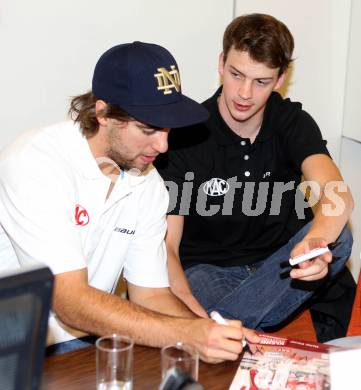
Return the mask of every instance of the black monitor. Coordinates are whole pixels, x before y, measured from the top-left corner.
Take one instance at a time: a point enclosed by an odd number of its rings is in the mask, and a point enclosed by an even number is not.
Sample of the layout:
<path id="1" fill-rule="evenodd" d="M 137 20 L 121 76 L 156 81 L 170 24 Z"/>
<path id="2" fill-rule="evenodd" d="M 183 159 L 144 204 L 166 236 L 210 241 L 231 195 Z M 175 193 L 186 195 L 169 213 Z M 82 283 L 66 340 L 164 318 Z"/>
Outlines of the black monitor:
<path id="1" fill-rule="evenodd" d="M 36 390 L 40 388 L 47 331 L 48 318 L 50 309 L 53 285 L 53 276 L 49 268 L 43 267 L 17 271 L 11 274 L 0 275 L 0 390 Z"/>

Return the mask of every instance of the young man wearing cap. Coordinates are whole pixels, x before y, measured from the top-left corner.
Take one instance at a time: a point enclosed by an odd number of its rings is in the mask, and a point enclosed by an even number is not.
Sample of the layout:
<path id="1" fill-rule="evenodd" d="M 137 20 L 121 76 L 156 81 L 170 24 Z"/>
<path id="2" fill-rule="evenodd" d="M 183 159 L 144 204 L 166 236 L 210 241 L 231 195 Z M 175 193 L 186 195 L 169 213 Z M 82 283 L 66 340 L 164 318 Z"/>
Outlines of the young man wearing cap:
<path id="1" fill-rule="evenodd" d="M 169 52 L 158 45 L 136 42 L 113 47 L 102 55 L 95 68 L 91 92 L 74 98 L 71 104 L 70 113 L 74 120 L 58 124 L 24 134 L 0 158 L 0 224 L 1 270 L 16 268 L 39 263 L 49 266 L 55 275 L 54 311 L 49 320 L 49 344 L 53 344 L 52 352 L 56 353 L 78 347 L 83 341 L 79 339 L 87 334 L 100 335 L 120 333 L 132 336 L 136 343 L 157 346 L 183 341 L 196 347 L 203 359 L 214 362 L 226 359 L 236 359 L 242 348 L 240 341 L 245 335 L 251 339 L 255 337 L 236 321 L 229 321 L 230 327 L 218 325 L 208 319 L 198 318 L 169 291 L 164 238 L 166 228 L 165 215 L 168 204 L 168 194 L 158 173 L 151 165 L 157 155 L 166 151 L 169 127 L 178 128 L 206 120 L 208 113 L 201 105 L 182 95 L 177 64 Z M 129 302 L 112 294 L 123 271 L 128 283 Z"/>
<path id="2" fill-rule="evenodd" d="M 228 318 L 241 319 L 246 327 L 261 329 L 276 325 L 288 317 L 314 293 L 316 284 L 326 283 L 342 269 L 350 254 L 352 242 L 351 234 L 345 226 L 353 206 L 352 197 L 330 156 L 316 123 L 302 108 L 300 103 L 294 103 L 275 92 L 283 84 L 293 51 L 293 37 L 285 25 L 269 15 L 254 14 L 237 17 L 226 29 L 219 61 L 219 72 L 224 84 L 204 105 L 210 111 L 210 117 L 206 123 L 189 127 L 170 135 L 170 150 L 164 161 L 160 160 L 157 166 L 169 187 L 170 197 L 167 242 L 171 289 L 195 312 L 216 310 Z M 323 247 L 335 241 L 339 244 L 334 250 L 285 272 L 281 268 L 282 263 L 313 248 Z M 321 195 L 314 217 L 298 188 L 302 176 L 318 188 Z M 183 275 L 181 264 L 185 270 L 187 280 Z"/>

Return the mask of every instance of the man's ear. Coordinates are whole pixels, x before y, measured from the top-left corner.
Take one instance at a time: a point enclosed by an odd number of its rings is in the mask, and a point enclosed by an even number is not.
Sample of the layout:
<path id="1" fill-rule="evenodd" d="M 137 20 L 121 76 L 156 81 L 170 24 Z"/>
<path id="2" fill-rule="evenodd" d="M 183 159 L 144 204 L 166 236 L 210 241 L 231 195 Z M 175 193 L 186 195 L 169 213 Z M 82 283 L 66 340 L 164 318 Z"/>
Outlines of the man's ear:
<path id="1" fill-rule="evenodd" d="M 96 117 L 99 123 L 99 125 L 104 126 L 106 126 L 109 119 L 104 116 L 104 112 L 107 106 L 107 103 L 102 100 L 97 100 L 95 104 L 95 109 Z"/>
<path id="2" fill-rule="evenodd" d="M 283 84 L 287 77 L 287 71 L 284 72 L 280 75 L 274 88 L 274 90 L 277 90 L 281 88 Z"/>
<path id="3" fill-rule="evenodd" d="M 222 75 L 223 77 L 224 69 L 224 54 L 222 51 L 219 56 L 218 71 L 221 77 Z"/>

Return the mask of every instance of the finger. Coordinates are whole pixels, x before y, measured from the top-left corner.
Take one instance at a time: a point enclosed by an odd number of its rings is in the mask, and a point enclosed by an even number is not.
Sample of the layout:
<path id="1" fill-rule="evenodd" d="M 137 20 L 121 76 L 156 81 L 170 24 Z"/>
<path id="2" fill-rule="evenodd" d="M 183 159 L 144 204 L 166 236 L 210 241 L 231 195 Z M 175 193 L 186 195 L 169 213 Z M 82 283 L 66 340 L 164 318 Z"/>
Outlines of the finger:
<path id="1" fill-rule="evenodd" d="M 311 282 L 311 281 L 315 281 L 323 279 L 327 274 L 327 272 L 323 272 L 325 273 L 322 273 L 318 275 L 314 275 L 307 277 L 297 278 L 297 280 Z"/>
<path id="2" fill-rule="evenodd" d="M 244 336 L 243 329 L 240 324 L 240 321 L 229 321 L 229 325 L 217 325 L 213 327 L 211 336 L 208 343 L 208 347 L 211 348 L 221 350 L 235 354 L 239 354 L 242 352 L 243 346 L 242 340 L 244 340 Z M 232 326 L 233 324 L 238 326 Z"/>
<path id="3" fill-rule="evenodd" d="M 216 364 L 223 362 L 224 362 L 224 359 L 216 358 L 207 354 L 205 354 L 200 351 L 199 352 L 199 358 L 203 361 L 207 363 Z"/>
<path id="4" fill-rule="evenodd" d="M 321 256 L 316 257 L 312 259 L 302 262 L 298 264 L 298 269 L 305 269 L 309 268 L 313 265 L 318 264 L 317 262 L 324 262 L 326 267 L 329 263 L 333 262 L 332 261 L 332 254 L 331 252 L 327 252 L 327 253 Z"/>
<path id="5" fill-rule="evenodd" d="M 248 328 L 243 328 L 243 332 L 247 341 L 251 343 L 258 343 L 260 342 L 260 338 L 257 333 L 253 330 Z"/>
<path id="6" fill-rule="evenodd" d="M 328 263 L 328 264 L 332 262 L 332 260 L 333 256 L 331 251 L 329 252 L 328 252 L 325 254 L 321 256 L 320 255 L 320 259 Z"/>
<path id="7" fill-rule="evenodd" d="M 298 268 L 301 269 L 305 269 L 310 267 L 313 263 L 313 260 L 315 259 L 311 259 L 309 260 L 308 260 L 304 262 L 298 264 Z"/>
<path id="8" fill-rule="evenodd" d="M 211 348 L 213 348 L 225 351 L 225 352 L 239 355 L 242 352 L 243 348 L 243 343 L 242 345 L 243 336 L 241 339 L 237 340 L 232 340 L 228 338 L 224 338 L 219 340 L 219 344 L 218 342 L 217 345 L 212 345 Z"/>
<path id="9" fill-rule="evenodd" d="M 260 338 L 254 330 L 242 326 L 242 322 L 238 320 L 231 320 L 227 319 L 227 322 L 229 326 L 233 326 L 239 328 L 241 327 L 242 329 L 243 334 L 242 339 L 246 339 L 248 341 L 252 343 L 258 343 L 260 340 Z M 237 336 L 236 334 L 236 339 L 240 340 Z"/>
<path id="10" fill-rule="evenodd" d="M 313 239 L 309 239 L 302 241 L 296 245 L 293 249 L 290 254 L 290 257 L 296 257 L 303 254 L 308 253 L 312 250 L 315 249 L 323 247 L 327 247 L 327 242 L 325 239 L 321 238 L 311 238 Z"/>
<path id="11" fill-rule="evenodd" d="M 328 264 L 332 262 L 332 253 L 333 252 L 329 251 L 324 254 L 316 257 L 307 261 L 298 264 L 298 266 L 299 268 L 304 269 L 309 267 L 314 264 L 316 260 L 318 261 L 322 261 Z"/>
<path id="12" fill-rule="evenodd" d="M 309 252 L 310 250 L 309 244 L 308 241 L 303 241 L 295 245 L 290 254 L 290 256 L 291 258 L 296 257 Z"/>
<path id="13" fill-rule="evenodd" d="M 218 363 L 227 360 L 231 360 L 233 361 L 238 359 L 239 355 L 239 353 L 234 353 L 221 349 L 213 348 L 209 348 L 203 353 L 200 352 L 200 358 L 204 361 L 208 362 L 209 363 Z"/>
<path id="14" fill-rule="evenodd" d="M 199 350 L 199 358 L 203 361 L 207 363 L 216 364 L 223 362 L 224 362 L 224 359 L 222 359 L 211 357 L 200 352 Z"/>
<path id="15" fill-rule="evenodd" d="M 249 345 L 249 349 L 253 355 L 254 354 L 258 351 L 258 349 L 257 345 L 253 344 L 251 344 Z"/>
<path id="16" fill-rule="evenodd" d="M 310 244 L 310 241 L 308 240 L 307 240 L 303 242 L 303 248 L 306 254 L 307 253 L 311 250 Z"/>
<path id="17" fill-rule="evenodd" d="M 307 240 L 308 245 L 310 250 L 316 249 L 322 247 L 326 247 L 327 245 L 327 241 L 323 238 L 314 238 Z"/>
<path id="18" fill-rule="evenodd" d="M 242 321 L 238 320 L 234 320 L 226 319 L 228 325 L 239 329 L 241 328 L 242 330 L 243 326 Z"/>
<path id="19" fill-rule="evenodd" d="M 291 278 L 307 281 L 317 280 L 322 278 L 326 276 L 328 271 L 328 263 L 319 258 L 316 258 L 316 259 L 308 263 L 312 263 L 308 267 L 304 268 L 295 269 L 291 270 L 290 274 Z"/>
<path id="20" fill-rule="evenodd" d="M 290 272 L 291 277 L 305 277 L 318 274 L 322 272 L 326 269 L 328 268 L 328 263 L 323 260 L 319 257 L 310 261 L 304 262 L 306 263 L 299 264 L 299 268 L 295 268 L 291 270 L 291 274 Z"/>
<path id="21" fill-rule="evenodd" d="M 237 320 L 230 320 L 226 319 L 227 323 L 227 325 L 221 325 L 217 324 L 216 326 L 221 332 L 222 337 L 229 339 L 237 340 L 241 340 L 244 339 L 242 322 Z"/>

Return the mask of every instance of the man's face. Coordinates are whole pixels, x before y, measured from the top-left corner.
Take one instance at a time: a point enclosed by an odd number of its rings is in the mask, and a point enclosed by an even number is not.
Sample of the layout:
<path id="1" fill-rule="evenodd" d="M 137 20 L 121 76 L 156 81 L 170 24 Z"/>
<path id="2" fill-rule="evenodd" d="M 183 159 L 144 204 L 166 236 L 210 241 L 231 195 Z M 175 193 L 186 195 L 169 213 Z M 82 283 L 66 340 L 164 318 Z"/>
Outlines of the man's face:
<path id="1" fill-rule="evenodd" d="M 127 170 L 134 168 L 144 171 L 155 159 L 158 154 L 166 152 L 168 148 L 168 137 L 169 129 L 155 129 L 138 121 L 120 122 L 114 119 L 109 120 L 108 129 L 106 156 L 115 162 L 120 168 Z"/>
<path id="2" fill-rule="evenodd" d="M 231 48 L 225 62 L 222 54 L 220 57 L 219 64 L 219 72 L 223 79 L 223 87 L 222 94 L 219 101 L 219 109 L 222 116 L 228 124 L 246 123 L 252 121 L 256 124 L 261 122 L 266 103 L 272 91 L 280 87 L 284 79 L 284 75 L 278 76 L 279 68 L 270 68 L 265 64 L 254 61 L 246 51 L 241 51 Z"/>

